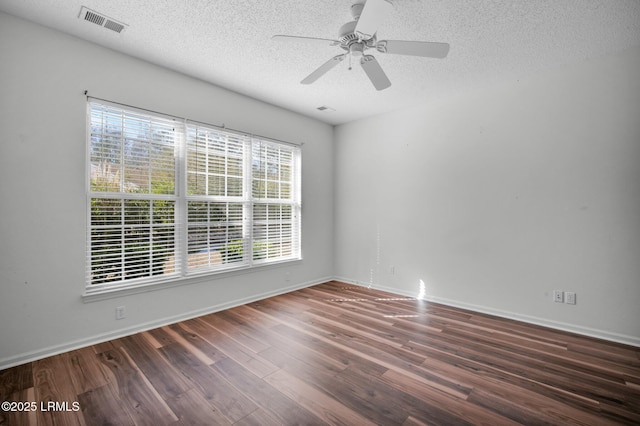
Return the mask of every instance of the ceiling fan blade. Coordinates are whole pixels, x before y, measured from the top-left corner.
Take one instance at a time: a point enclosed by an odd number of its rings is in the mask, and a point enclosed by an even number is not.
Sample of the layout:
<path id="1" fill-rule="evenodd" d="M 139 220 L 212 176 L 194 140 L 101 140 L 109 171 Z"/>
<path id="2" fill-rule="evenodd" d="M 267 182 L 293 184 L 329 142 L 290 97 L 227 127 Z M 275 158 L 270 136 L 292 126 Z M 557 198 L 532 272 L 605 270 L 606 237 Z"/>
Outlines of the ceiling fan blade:
<path id="1" fill-rule="evenodd" d="M 375 34 L 387 15 L 392 10 L 392 5 L 388 2 L 384 0 L 367 0 L 354 29 L 354 33 L 363 40 L 371 39 Z"/>
<path id="2" fill-rule="evenodd" d="M 287 42 L 298 42 L 311 43 L 329 46 L 335 46 L 340 44 L 339 40 L 326 39 L 322 38 L 304 37 L 297 36 L 279 35 L 272 36 L 272 40 Z"/>
<path id="3" fill-rule="evenodd" d="M 368 55 L 364 55 L 361 60 L 361 64 L 363 69 L 377 90 L 383 90 L 391 86 L 391 82 L 390 81 L 384 72 L 382 68 L 374 56 Z"/>
<path id="4" fill-rule="evenodd" d="M 334 67 L 341 62 L 345 58 L 346 54 L 343 54 L 335 56 L 326 62 L 304 79 L 300 82 L 303 84 L 311 84 L 314 82 Z"/>
<path id="5" fill-rule="evenodd" d="M 377 43 L 376 48 L 379 52 L 384 53 L 418 56 L 436 58 L 445 58 L 449 51 L 450 47 L 448 43 L 431 42 L 411 41 L 389 40 L 382 40 Z"/>

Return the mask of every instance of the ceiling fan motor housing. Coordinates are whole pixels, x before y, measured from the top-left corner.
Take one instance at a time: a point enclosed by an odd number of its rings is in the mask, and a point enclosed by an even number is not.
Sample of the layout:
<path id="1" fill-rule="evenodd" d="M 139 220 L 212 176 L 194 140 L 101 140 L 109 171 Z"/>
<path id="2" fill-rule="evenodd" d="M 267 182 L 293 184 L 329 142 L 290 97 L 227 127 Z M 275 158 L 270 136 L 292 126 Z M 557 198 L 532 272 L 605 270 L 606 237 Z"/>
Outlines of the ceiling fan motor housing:
<path id="1" fill-rule="evenodd" d="M 359 57 L 363 56 L 363 52 L 365 48 L 363 43 L 355 42 L 357 43 L 351 43 L 349 47 L 349 51 L 351 55 L 355 57 Z"/>
<path id="2" fill-rule="evenodd" d="M 354 43 L 356 43 L 367 48 L 375 47 L 376 42 L 376 38 L 375 36 L 367 40 L 363 40 L 355 34 L 355 30 L 357 21 L 352 21 L 345 24 L 340 28 L 338 40 L 340 41 L 340 46 L 345 50 L 354 53 L 351 47 Z"/>
<path id="3" fill-rule="evenodd" d="M 357 21 L 352 21 L 342 25 L 339 31 L 339 35 L 338 39 L 343 47 L 348 48 L 349 43 L 358 40 L 358 37 L 356 36 L 354 31 L 357 23 Z"/>

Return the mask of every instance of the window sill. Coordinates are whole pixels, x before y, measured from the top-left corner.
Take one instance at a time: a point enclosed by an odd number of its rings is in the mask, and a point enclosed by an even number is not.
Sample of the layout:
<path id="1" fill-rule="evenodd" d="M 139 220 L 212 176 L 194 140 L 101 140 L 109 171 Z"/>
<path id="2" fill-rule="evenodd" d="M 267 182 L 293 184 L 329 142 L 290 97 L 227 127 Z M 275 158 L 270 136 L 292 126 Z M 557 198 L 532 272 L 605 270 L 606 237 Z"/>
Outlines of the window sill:
<path id="1" fill-rule="evenodd" d="M 302 258 L 299 258 L 259 265 L 248 266 L 236 269 L 211 272 L 210 271 L 192 274 L 192 275 L 181 277 L 168 278 L 161 281 L 150 282 L 128 285 L 121 285 L 115 288 L 105 288 L 97 290 L 85 289 L 85 292 L 81 296 L 84 303 L 89 303 L 143 293 L 187 285 L 196 284 L 252 273 L 294 264 L 302 262 Z"/>

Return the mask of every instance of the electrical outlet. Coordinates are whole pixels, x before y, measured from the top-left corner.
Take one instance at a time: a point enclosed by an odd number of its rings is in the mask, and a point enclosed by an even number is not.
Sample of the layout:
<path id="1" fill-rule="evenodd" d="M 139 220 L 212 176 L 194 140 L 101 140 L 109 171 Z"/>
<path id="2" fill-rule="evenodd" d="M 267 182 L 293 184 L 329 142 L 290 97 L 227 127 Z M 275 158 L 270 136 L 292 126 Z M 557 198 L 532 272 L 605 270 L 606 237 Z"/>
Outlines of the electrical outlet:
<path id="1" fill-rule="evenodd" d="M 126 313 L 125 306 L 120 306 L 115 308 L 115 319 L 117 320 L 121 320 L 125 318 L 126 317 Z"/>
<path id="2" fill-rule="evenodd" d="M 563 291 L 559 290 L 554 290 L 553 293 L 553 298 L 554 302 L 559 303 L 563 303 L 564 301 L 564 295 Z"/>
<path id="3" fill-rule="evenodd" d="M 285 280 L 285 282 L 290 282 L 291 278 L 291 276 L 290 272 L 285 272 L 284 278 Z"/>
<path id="4" fill-rule="evenodd" d="M 565 292 L 565 303 L 575 305 L 576 303 L 576 293 L 574 292 Z"/>
<path id="5" fill-rule="evenodd" d="M 389 266 L 388 271 L 388 272 L 390 275 L 394 275 L 395 273 L 395 267 L 396 266 L 393 265 Z"/>

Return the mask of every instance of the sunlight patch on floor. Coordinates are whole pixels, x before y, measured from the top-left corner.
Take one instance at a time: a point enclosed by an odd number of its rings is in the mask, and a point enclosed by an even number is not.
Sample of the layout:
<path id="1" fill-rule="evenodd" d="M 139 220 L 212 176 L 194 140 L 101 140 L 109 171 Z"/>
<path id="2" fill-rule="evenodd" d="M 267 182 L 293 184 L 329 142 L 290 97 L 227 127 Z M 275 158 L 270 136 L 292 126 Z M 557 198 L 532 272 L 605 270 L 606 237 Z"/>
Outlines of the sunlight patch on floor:
<path id="1" fill-rule="evenodd" d="M 417 299 L 410 297 L 399 297 L 397 298 L 349 298 L 331 299 L 327 299 L 327 301 L 332 302 L 348 302 L 371 301 L 411 301 Z"/>

